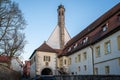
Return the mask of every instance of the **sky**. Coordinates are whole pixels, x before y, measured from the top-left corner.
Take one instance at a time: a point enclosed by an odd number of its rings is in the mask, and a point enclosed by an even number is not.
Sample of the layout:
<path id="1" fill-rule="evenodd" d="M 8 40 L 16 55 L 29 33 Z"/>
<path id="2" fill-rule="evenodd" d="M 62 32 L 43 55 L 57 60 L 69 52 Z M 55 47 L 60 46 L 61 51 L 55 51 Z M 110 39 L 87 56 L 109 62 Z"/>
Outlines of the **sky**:
<path id="1" fill-rule="evenodd" d="M 45 41 L 47 41 L 52 32 L 56 26 L 58 21 L 58 16 L 57 9 L 60 4 L 64 5 L 65 11 L 65 26 L 67 29 L 71 37 L 73 37 L 79 33 L 80 32 L 97 19 L 114 6 L 120 2 L 119 0 L 12 0 L 15 1 L 17 4 L 18 2 L 19 7 L 22 12 L 25 19 L 26 19 L 27 25 L 24 31 L 24 34 L 25 32 L 27 42 L 25 47 L 24 50 L 24 51 L 21 55 L 23 60 L 28 60 L 31 55 L 34 51 L 36 49 Z"/>

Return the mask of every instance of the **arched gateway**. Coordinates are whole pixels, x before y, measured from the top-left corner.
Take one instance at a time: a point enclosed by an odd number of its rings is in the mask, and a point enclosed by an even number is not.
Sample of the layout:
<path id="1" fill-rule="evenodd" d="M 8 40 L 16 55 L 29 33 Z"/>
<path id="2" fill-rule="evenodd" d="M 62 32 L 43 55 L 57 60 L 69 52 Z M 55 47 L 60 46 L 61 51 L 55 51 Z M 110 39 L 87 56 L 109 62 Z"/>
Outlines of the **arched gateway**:
<path id="1" fill-rule="evenodd" d="M 53 73 L 51 69 L 49 68 L 44 68 L 41 73 L 41 75 L 52 75 Z"/>

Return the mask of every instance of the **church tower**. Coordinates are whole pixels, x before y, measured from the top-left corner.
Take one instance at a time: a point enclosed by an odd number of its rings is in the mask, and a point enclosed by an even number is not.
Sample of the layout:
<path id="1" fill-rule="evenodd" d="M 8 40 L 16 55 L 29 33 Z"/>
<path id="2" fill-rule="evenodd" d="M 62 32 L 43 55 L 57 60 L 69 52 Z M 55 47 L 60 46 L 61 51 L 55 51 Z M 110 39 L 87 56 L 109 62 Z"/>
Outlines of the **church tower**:
<path id="1" fill-rule="evenodd" d="M 58 25 L 60 28 L 60 48 L 62 49 L 63 48 L 65 43 L 64 41 L 65 37 L 64 39 L 65 34 L 64 33 L 65 21 L 64 22 L 65 18 L 64 20 L 65 16 L 64 15 L 65 9 L 63 5 L 59 5 L 61 6 L 58 6 Z"/>
<path id="2" fill-rule="evenodd" d="M 51 35 L 47 41 L 47 44 L 53 48 L 56 49 L 63 49 L 65 44 L 71 39 L 71 38 L 65 27 L 65 9 L 63 5 L 59 5 L 57 10 L 58 14 L 58 21 L 57 25 Z"/>

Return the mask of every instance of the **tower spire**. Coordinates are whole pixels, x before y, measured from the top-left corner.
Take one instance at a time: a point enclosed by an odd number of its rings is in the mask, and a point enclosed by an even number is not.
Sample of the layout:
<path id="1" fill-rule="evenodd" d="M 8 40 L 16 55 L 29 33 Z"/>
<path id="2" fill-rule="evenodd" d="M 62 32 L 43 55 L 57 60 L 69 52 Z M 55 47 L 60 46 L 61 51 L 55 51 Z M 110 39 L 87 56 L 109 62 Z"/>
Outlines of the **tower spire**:
<path id="1" fill-rule="evenodd" d="M 57 25 L 52 33 L 48 39 L 46 43 L 52 47 L 52 48 L 57 49 L 63 49 L 65 44 L 71 39 L 71 38 L 68 32 L 67 33 L 67 29 L 65 27 L 65 9 L 63 5 L 59 5 L 57 9 L 58 15 L 58 21 Z"/>
<path id="2" fill-rule="evenodd" d="M 62 49 L 64 47 L 65 41 L 65 36 L 64 38 L 65 34 L 64 32 L 65 22 L 65 15 L 64 17 L 65 10 L 64 6 L 62 4 L 60 5 L 59 5 L 57 10 L 58 12 L 58 25 L 60 29 L 60 48 Z"/>

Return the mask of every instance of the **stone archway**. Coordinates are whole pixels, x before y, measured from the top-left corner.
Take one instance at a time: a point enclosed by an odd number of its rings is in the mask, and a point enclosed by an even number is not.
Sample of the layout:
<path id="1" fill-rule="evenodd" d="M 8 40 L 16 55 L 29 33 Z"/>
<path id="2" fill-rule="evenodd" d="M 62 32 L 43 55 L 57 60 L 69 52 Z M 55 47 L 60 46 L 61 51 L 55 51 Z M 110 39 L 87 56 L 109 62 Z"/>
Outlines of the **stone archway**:
<path id="1" fill-rule="evenodd" d="M 52 75 L 53 73 L 51 69 L 49 68 L 44 68 L 41 73 L 41 75 Z"/>

